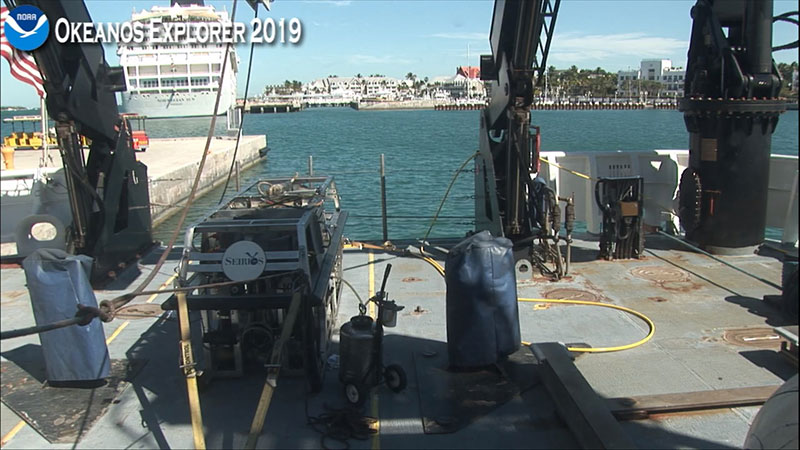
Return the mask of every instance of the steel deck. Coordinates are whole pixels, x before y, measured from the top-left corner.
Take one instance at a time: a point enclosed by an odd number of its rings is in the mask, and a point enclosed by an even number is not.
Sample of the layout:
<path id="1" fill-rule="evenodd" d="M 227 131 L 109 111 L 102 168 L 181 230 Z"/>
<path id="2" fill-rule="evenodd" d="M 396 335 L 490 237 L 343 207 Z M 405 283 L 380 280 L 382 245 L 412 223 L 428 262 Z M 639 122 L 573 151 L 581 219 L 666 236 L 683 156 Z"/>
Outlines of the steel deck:
<path id="1" fill-rule="evenodd" d="M 757 386 L 778 386 L 798 370 L 777 353 L 781 343 L 731 338 L 739 328 L 771 328 L 785 323 L 777 311 L 761 299 L 779 292 L 702 255 L 685 251 L 666 239 L 648 235 L 646 259 L 630 261 L 597 261 L 597 241 L 588 235 L 575 243 L 570 278 L 555 283 L 542 278 L 518 281 L 519 297 L 594 299 L 632 308 L 650 317 L 657 324 L 654 339 L 639 347 L 621 352 L 580 355 L 574 363 L 594 390 L 603 398 L 628 397 Z M 423 432 L 419 391 L 429 381 L 418 379 L 413 355 L 442 346 L 446 342 L 445 282 L 431 266 L 421 260 L 375 251 L 353 249 L 344 251 L 344 276 L 365 299 L 378 288 L 386 263 L 394 265 L 387 288 L 390 297 L 406 307 L 399 316 L 397 327 L 386 330 L 385 360 L 402 364 L 408 375 L 408 389 L 396 395 L 384 387 L 375 388 L 363 412 L 379 418 L 380 432 L 365 440 L 349 440 L 351 448 L 575 448 L 578 442 L 555 413 L 555 404 L 540 383 L 456 433 L 428 435 Z M 193 445 L 185 383 L 178 365 L 178 334 L 175 314 L 165 313 L 157 318 L 117 319 L 105 326 L 111 358 L 147 361 L 131 383 L 90 429 L 81 430 L 78 442 L 52 445 L 3 404 L 0 426 L 6 448 L 189 448 Z M 534 342 L 587 343 L 595 347 L 621 345 L 641 339 L 647 332 L 647 324 L 623 312 L 590 306 L 520 303 L 520 318 L 523 340 Z M 741 447 L 758 406 L 654 416 L 621 422 L 622 428 L 639 448 L 670 447 L 718 448 Z M 320 435 L 307 425 L 306 414 L 319 415 L 326 406 L 342 407 L 344 400 L 336 369 L 328 369 L 322 393 L 307 395 L 302 378 L 281 375 L 258 448 L 320 448 Z M 244 446 L 265 375 L 250 374 L 240 379 L 216 380 L 200 393 L 207 447 L 238 448 Z M 1 329 L 8 330 L 34 324 L 22 269 L 4 266 L 2 273 Z M 2 357 L 24 368 L 39 365 L 37 336 L 2 341 Z M 781 263 L 776 257 L 752 255 L 724 258 L 729 262 L 780 285 Z M 98 301 L 114 297 L 137 285 L 135 280 L 150 269 L 158 256 L 153 253 L 97 294 Z M 357 312 L 357 302 L 351 291 L 343 290 L 337 328 Z M 176 249 L 152 285 L 163 283 L 171 277 L 180 254 Z M 169 297 L 163 293 L 150 301 L 158 305 Z M 149 298 L 141 297 L 133 303 L 145 303 Z M 199 317 L 192 316 L 194 326 L 199 326 Z"/>

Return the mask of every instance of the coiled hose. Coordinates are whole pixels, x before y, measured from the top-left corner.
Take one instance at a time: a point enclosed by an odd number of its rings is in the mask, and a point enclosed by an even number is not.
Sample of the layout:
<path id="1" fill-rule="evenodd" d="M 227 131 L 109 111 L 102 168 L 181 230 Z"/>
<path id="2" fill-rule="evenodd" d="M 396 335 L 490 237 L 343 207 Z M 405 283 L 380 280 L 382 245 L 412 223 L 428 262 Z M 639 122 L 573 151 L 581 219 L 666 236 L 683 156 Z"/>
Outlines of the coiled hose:
<path id="1" fill-rule="evenodd" d="M 651 319 L 642 313 L 626 307 L 617 305 L 591 301 L 564 299 L 548 299 L 526 298 L 517 298 L 521 302 L 544 303 L 569 304 L 595 306 L 613 309 L 625 312 L 641 319 L 648 325 L 649 329 L 648 333 L 644 338 L 632 343 L 618 346 L 589 348 L 583 347 L 566 347 L 570 352 L 592 353 L 604 353 L 620 351 L 631 349 L 642 345 L 650 340 L 655 334 L 655 324 Z M 392 248 L 357 242 L 352 243 L 365 248 L 378 250 L 395 253 L 400 253 L 404 256 L 409 256 L 416 257 L 423 260 L 429 264 L 443 277 L 445 276 L 445 269 L 433 258 L 425 254 L 424 247 L 420 247 L 419 255 L 407 252 L 402 252 Z M 522 341 L 522 345 L 530 345 L 530 342 Z"/>

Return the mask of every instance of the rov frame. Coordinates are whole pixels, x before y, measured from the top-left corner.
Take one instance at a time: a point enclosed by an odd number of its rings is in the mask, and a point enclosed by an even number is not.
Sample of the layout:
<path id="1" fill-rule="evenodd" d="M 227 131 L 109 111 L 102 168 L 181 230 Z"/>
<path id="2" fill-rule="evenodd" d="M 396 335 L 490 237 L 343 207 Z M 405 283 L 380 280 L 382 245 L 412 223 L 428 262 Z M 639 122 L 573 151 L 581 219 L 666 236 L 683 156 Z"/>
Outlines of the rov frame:
<path id="1" fill-rule="evenodd" d="M 338 194 L 332 177 L 266 178 L 252 184 L 186 230 L 184 250 L 179 269 L 179 283 L 184 286 L 218 285 L 214 287 L 199 287 L 186 295 L 189 311 L 201 311 L 203 326 L 204 378 L 243 376 L 245 361 L 268 368 L 273 345 L 280 333 L 294 292 L 301 290 L 303 294 L 300 312 L 281 365 L 290 369 L 304 368 L 312 390 L 320 390 L 329 341 L 335 324 L 341 290 L 343 235 L 347 212 L 341 211 Z M 242 240 L 253 241 L 264 250 L 265 265 L 261 276 L 249 281 L 219 285 L 231 281 L 223 272 L 222 261 L 225 249 Z"/>

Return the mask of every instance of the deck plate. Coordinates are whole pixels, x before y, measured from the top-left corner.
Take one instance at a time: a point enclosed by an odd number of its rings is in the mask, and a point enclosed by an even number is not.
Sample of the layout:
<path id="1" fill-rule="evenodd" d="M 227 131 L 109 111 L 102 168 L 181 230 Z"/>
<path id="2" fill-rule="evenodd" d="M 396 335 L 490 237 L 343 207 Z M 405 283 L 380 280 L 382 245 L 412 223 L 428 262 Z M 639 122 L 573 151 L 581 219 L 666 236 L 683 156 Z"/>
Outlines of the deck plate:
<path id="1" fill-rule="evenodd" d="M 449 369 L 446 343 L 439 342 L 436 348 L 413 353 L 413 358 L 419 385 L 419 398 L 424 430 L 425 434 L 436 434 L 453 433 L 469 425 L 479 418 L 487 415 L 513 398 L 538 383 L 538 378 L 534 366 L 535 360 L 526 348 L 522 348 L 510 356 L 502 363 L 477 370 L 461 371 Z"/>
<path id="2" fill-rule="evenodd" d="M 44 364 L 32 365 L 27 371 L 11 361 L 1 361 L 0 368 L 2 375 L 2 402 L 12 410 L 51 443 L 77 443 L 90 429 L 124 390 L 147 361 L 141 360 L 112 360 L 110 374 L 103 385 L 95 387 L 54 387 L 42 384 L 46 377 Z"/>

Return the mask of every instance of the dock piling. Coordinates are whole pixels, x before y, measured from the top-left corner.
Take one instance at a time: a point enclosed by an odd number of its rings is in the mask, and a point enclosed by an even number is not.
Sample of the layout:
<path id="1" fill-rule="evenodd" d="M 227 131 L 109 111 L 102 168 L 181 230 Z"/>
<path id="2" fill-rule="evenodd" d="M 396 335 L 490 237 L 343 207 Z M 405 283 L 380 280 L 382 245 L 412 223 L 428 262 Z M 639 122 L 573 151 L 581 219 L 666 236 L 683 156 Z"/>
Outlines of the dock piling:
<path id="1" fill-rule="evenodd" d="M 308 158 L 308 174 L 309 176 L 313 176 L 314 172 L 313 167 L 313 155 L 309 155 Z"/>

